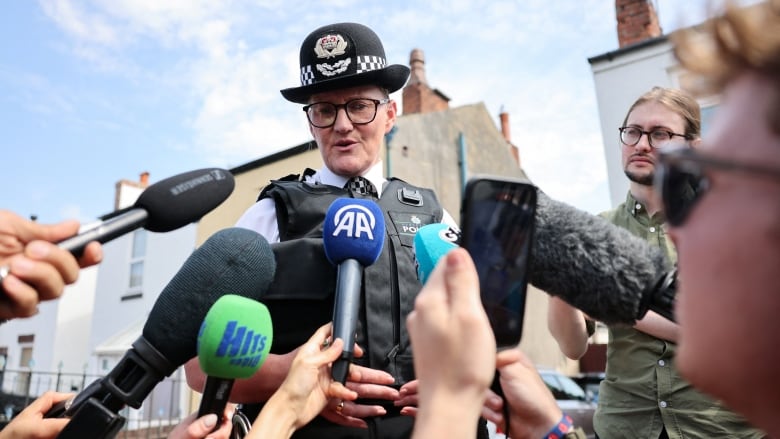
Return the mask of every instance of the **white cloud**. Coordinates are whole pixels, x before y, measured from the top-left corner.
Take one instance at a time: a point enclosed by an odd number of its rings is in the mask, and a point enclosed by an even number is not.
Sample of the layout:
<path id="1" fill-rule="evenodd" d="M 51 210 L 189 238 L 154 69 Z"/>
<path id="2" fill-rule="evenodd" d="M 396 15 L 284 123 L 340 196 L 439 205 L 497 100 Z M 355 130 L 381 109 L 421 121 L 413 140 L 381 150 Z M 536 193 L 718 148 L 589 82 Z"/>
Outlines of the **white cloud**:
<path id="1" fill-rule="evenodd" d="M 105 18 L 97 14 L 90 13 L 84 8 L 70 0 L 41 0 L 40 3 L 44 12 L 68 34 L 79 40 L 88 40 L 97 44 L 109 46 L 116 44 L 118 41 L 118 36 L 113 27 L 106 22 Z"/>

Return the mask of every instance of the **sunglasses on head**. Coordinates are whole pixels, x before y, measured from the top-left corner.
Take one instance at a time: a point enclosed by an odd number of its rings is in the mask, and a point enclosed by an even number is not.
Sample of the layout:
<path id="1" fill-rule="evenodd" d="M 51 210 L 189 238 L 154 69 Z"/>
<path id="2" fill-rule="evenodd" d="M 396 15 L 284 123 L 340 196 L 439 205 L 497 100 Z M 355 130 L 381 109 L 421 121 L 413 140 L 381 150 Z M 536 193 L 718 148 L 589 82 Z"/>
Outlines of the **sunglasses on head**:
<path id="1" fill-rule="evenodd" d="M 690 148 L 679 148 L 666 151 L 660 151 L 654 184 L 657 190 L 661 195 L 667 222 L 672 226 L 681 226 L 697 203 L 709 190 L 710 182 L 704 171 L 709 168 L 724 171 L 739 172 L 769 177 L 780 180 L 780 168 L 776 168 L 755 164 L 734 162 L 708 156 Z"/>

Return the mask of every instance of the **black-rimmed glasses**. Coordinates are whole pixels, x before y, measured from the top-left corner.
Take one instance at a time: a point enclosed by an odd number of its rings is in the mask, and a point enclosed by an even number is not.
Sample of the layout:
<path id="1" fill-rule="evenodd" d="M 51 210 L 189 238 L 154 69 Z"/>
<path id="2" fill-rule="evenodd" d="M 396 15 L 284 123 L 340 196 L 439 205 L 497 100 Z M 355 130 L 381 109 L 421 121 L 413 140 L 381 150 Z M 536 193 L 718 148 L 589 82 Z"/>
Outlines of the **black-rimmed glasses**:
<path id="1" fill-rule="evenodd" d="M 376 117 L 378 106 L 390 102 L 389 98 L 379 100 L 367 98 L 351 99 L 343 104 L 335 104 L 328 102 L 316 102 L 303 107 L 309 121 L 314 127 L 321 128 L 326 128 L 334 125 L 340 108 L 344 108 L 347 116 L 352 124 L 367 124 L 373 121 Z"/>
<path id="2" fill-rule="evenodd" d="M 650 146 L 658 149 L 670 146 L 674 137 L 681 137 L 687 140 L 691 140 L 691 135 L 675 133 L 665 129 L 657 128 L 650 131 L 645 131 L 637 127 L 631 126 L 625 126 L 619 128 L 621 142 L 627 146 L 634 146 L 639 143 L 642 135 L 646 135 Z"/>
<path id="3" fill-rule="evenodd" d="M 683 224 L 695 205 L 706 193 L 710 186 L 710 181 L 703 171 L 707 168 L 713 168 L 723 171 L 738 172 L 777 179 L 780 183 L 780 168 L 770 167 L 759 164 L 732 162 L 717 158 L 709 157 L 689 148 L 678 148 L 668 151 L 660 151 L 654 184 L 662 198 L 667 222 L 673 226 L 679 226 Z M 680 195 L 687 191 L 686 185 L 693 189 L 693 197 L 684 197 Z"/>

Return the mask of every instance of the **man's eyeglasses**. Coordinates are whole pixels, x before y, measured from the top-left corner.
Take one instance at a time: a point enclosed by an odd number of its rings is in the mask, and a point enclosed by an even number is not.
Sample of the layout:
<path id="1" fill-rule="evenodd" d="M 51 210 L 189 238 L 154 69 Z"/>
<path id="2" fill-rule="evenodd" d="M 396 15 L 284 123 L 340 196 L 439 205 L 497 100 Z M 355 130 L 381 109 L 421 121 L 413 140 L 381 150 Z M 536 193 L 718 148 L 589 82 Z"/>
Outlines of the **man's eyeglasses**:
<path id="1" fill-rule="evenodd" d="M 674 137 L 681 137 L 687 140 L 691 140 L 691 135 L 674 133 L 668 130 L 658 128 L 650 131 L 644 131 L 637 127 L 631 126 L 625 126 L 619 128 L 621 142 L 627 146 L 634 146 L 639 143 L 642 135 L 647 135 L 649 145 L 654 148 L 660 149 L 671 145 Z"/>
<path id="2" fill-rule="evenodd" d="M 708 168 L 712 168 L 722 171 L 740 172 L 760 176 L 775 178 L 780 182 L 780 169 L 757 164 L 739 163 L 706 156 L 689 148 L 678 148 L 668 151 L 660 151 L 654 184 L 656 189 L 661 195 L 667 222 L 673 226 L 679 226 L 683 224 L 695 205 L 707 192 L 710 187 L 710 182 L 704 170 Z M 685 194 L 689 186 L 695 194 L 691 197 L 685 197 L 681 194 Z"/>
<path id="3" fill-rule="evenodd" d="M 303 107 L 309 121 L 314 127 L 321 128 L 327 128 L 334 125 L 340 108 L 344 108 L 347 116 L 351 123 L 360 125 L 372 122 L 376 117 L 378 106 L 390 102 L 389 97 L 381 100 L 367 98 L 351 99 L 343 104 L 335 104 L 328 102 L 316 102 Z"/>

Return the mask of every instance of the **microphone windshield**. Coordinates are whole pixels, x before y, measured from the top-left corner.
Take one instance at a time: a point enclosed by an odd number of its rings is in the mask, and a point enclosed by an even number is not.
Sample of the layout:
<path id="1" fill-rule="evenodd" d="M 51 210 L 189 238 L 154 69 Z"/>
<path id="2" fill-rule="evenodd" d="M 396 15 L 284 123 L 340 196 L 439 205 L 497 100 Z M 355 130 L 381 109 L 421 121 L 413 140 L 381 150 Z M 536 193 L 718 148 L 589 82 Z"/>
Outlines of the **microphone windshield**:
<path id="1" fill-rule="evenodd" d="M 370 266 L 378 259 L 383 246 L 386 232 L 383 212 L 375 202 L 366 199 L 338 198 L 330 206 L 326 214 L 323 231 L 324 250 L 327 258 L 334 266 L 348 259 L 355 259 L 363 266 Z"/>
<path id="2" fill-rule="evenodd" d="M 262 236 L 251 230 L 233 227 L 218 231 L 192 253 L 158 297 L 143 329 L 143 337 L 174 365 L 180 365 L 197 355 L 197 338 L 201 323 L 214 303 L 224 295 L 233 294 L 257 300 L 265 293 L 274 277 L 276 264 L 270 245 Z"/>
<path id="3" fill-rule="evenodd" d="M 196 221 L 221 204 L 233 191 L 235 184 L 232 174 L 228 171 L 217 168 L 205 168 L 184 173 L 162 180 L 146 188 L 135 202 L 134 207 L 145 209 L 149 215 L 144 227 L 148 230 L 154 232 L 166 232 L 174 230 Z"/>
<path id="4" fill-rule="evenodd" d="M 442 223 L 434 223 L 423 226 L 419 229 L 414 237 L 413 245 L 418 278 L 423 285 L 426 282 L 428 277 L 435 267 L 441 257 L 459 246 L 460 237 L 458 232 L 447 225 Z"/>
<path id="5" fill-rule="evenodd" d="M 201 326 L 197 347 L 199 363 L 202 370 L 207 376 L 225 379 L 238 379 L 251 377 L 263 364 L 270 350 L 273 338 L 271 316 L 266 306 L 259 302 L 240 296 L 229 294 L 219 298 L 208 312 Z"/>

